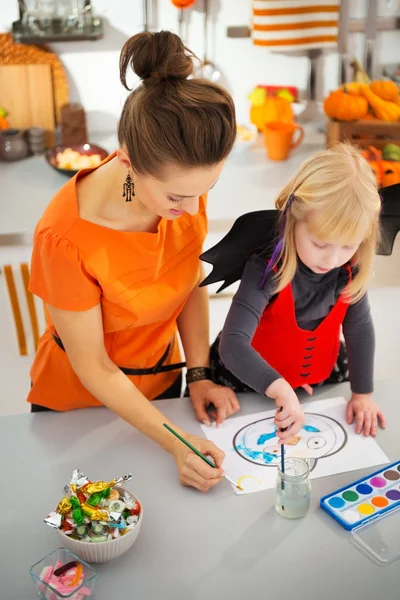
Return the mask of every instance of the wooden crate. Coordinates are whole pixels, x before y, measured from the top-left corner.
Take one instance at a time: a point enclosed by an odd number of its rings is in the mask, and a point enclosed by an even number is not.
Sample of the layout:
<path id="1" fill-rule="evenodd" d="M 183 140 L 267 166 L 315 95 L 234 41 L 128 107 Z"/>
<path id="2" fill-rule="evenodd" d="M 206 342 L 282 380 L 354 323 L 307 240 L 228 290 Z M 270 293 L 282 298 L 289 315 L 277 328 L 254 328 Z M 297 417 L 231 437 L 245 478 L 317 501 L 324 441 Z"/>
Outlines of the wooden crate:
<path id="1" fill-rule="evenodd" d="M 381 149 L 388 143 L 394 143 L 400 146 L 400 121 L 394 122 L 390 122 L 378 120 L 362 120 L 345 122 L 328 119 L 327 126 L 327 134 L 326 139 L 327 147 L 331 144 L 338 141 L 347 141 L 363 148 L 365 148 L 371 145 Z"/>

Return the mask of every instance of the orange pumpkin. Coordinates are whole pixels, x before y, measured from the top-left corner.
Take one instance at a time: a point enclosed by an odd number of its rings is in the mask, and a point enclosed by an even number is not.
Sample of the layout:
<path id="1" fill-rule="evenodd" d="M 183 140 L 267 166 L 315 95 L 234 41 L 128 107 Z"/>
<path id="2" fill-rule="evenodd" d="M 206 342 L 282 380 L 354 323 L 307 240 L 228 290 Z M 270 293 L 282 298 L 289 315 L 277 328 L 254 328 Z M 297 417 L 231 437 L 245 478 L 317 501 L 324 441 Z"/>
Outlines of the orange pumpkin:
<path id="1" fill-rule="evenodd" d="M 393 81 L 389 80 L 379 80 L 371 83 L 370 88 L 373 92 L 375 94 L 379 97 L 384 100 L 391 101 L 395 101 L 399 94 L 399 89 L 397 85 Z"/>
<path id="2" fill-rule="evenodd" d="M 369 85 L 363 83 L 360 87 L 360 93 L 365 97 L 369 104 L 372 108 L 377 118 L 381 120 L 388 121 L 396 121 L 400 119 L 400 107 L 396 103 L 389 101 L 384 100 L 375 94 L 372 90 Z"/>
<path id="3" fill-rule="evenodd" d="M 347 93 L 346 88 L 342 90 L 340 89 L 330 93 L 324 102 L 324 109 L 327 116 L 342 121 L 351 121 L 364 118 L 368 112 L 368 103 L 365 97 Z"/>
<path id="4" fill-rule="evenodd" d="M 9 128 L 9 124 L 8 121 L 5 116 L 1 116 L 0 114 L 0 130 L 4 130 Z"/>
<path id="5" fill-rule="evenodd" d="M 277 96 L 267 96 L 263 105 L 252 105 L 250 111 L 250 121 L 257 126 L 258 131 L 263 131 L 265 124 L 273 121 L 288 122 L 293 122 L 294 118 L 293 111 L 290 102 L 285 98 Z"/>
<path id="6" fill-rule="evenodd" d="M 363 117 L 363 120 L 375 120 L 376 122 L 377 118 L 373 113 L 369 112 Z"/>
<path id="7" fill-rule="evenodd" d="M 382 187 L 386 187 L 400 182 L 400 162 L 394 161 L 382 161 L 382 172 L 381 183 Z"/>

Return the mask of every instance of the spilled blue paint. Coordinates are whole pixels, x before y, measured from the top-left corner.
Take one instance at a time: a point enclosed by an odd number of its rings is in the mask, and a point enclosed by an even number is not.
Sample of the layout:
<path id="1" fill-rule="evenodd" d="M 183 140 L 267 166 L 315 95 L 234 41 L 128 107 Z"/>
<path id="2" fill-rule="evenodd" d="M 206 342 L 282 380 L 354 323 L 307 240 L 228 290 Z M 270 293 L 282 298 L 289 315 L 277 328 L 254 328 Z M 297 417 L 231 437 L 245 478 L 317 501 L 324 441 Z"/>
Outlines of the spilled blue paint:
<path id="1" fill-rule="evenodd" d="M 303 429 L 308 432 L 313 432 L 315 433 L 320 432 L 320 429 L 317 428 L 313 426 L 309 425 L 305 425 L 304 424 Z"/>
<path id="2" fill-rule="evenodd" d="M 260 435 L 257 441 L 257 445 L 263 445 L 265 442 L 270 440 L 276 437 L 276 430 L 277 432 L 276 428 L 273 432 L 269 433 L 264 433 Z"/>

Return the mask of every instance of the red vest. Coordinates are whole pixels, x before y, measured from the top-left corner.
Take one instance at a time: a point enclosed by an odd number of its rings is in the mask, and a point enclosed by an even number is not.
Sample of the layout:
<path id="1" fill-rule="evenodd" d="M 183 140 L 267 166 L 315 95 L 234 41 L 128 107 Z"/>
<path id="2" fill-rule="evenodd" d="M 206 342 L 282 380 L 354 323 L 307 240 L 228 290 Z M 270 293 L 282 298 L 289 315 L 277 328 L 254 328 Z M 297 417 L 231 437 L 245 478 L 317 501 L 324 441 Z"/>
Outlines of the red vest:
<path id="1" fill-rule="evenodd" d="M 340 338 L 341 326 L 346 314 L 349 304 L 340 296 L 331 310 L 315 330 L 311 331 L 302 329 L 297 324 L 295 312 L 295 307 L 291 284 L 288 284 L 265 309 L 252 341 L 252 347 L 294 388 L 307 384 L 318 384 L 329 377 L 337 360 L 340 344 Z M 348 267 L 349 274 L 351 278 L 351 271 Z"/>

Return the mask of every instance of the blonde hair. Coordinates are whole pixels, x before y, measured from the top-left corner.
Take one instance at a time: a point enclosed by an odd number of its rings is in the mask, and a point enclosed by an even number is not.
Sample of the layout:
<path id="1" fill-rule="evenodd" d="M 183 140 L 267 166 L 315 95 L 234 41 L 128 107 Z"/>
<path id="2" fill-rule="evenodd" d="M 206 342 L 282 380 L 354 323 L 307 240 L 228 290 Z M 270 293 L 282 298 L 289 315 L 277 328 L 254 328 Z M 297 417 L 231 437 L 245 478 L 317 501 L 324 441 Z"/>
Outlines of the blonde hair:
<path id="1" fill-rule="evenodd" d="M 329 149 L 317 153 L 304 162 L 290 181 L 281 192 L 275 202 L 276 208 L 282 212 L 282 216 L 285 220 L 282 249 L 280 253 L 281 261 L 276 274 L 276 292 L 280 291 L 293 280 L 297 266 L 297 257 L 295 241 L 295 225 L 313 212 L 312 233 L 322 241 L 328 242 L 333 240 L 344 245 L 352 245 L 362 241 L 351 262 L 355 269 L 356 273 L 343 292 L 347 301 L 353 303 L 359 300 L 365 294 L 371 274 L 375 251 L 380 238 L 380 229 L 379 220 L 381 204 L 374 173 L 368 163 L 354 146 L 344 143 L 339 143 Z"/>

